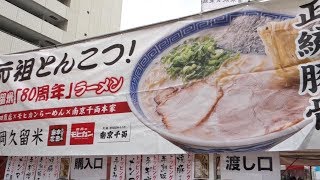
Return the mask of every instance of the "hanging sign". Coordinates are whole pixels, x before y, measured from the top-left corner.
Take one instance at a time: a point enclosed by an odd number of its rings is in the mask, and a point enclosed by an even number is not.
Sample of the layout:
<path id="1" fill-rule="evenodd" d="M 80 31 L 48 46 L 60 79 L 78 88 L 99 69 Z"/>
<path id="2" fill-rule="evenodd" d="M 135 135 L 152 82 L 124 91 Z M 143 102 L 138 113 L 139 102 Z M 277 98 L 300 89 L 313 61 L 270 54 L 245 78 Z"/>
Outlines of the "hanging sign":
<path id="1" fill-rule="evenodd" d="M 107 175 L 107 161 L 106 157 L 100 156 L 79 156 L 77 157 L 72 157 L 71 172 L 71 179 L 80 180 L 91 179 L 89 180 L 102 179 L 106 179 Z"/>
<path id="2" fill-rule="evenodd" d="M 231 7 L 223 10 L 212 11 L 155 25 L 50 48 L 21 53 L 0 56 L 0 151 L 2 156 L 49 156 L 132 155 L 202 153 L 224 152 L 285 151 L 320 149 L 320 144 L 316 141 L 308 145 L 309 139 L 316 139 L 320 129 L 320 77 L 319 17 L 318 1 L 303 2 L 298 0 L 282 0 L 281 3 L 272 2 L 252 2 Z M 239 3 L 236 1 L 203 1 L 202 4 L 217 3 Z M 48 172 L 40 168 L 42 174 Z"/>
<path id="3" fill-rule="evenodd" d="M 221 180 L 238 180 L 257 179 L 264 180 L 277 179 L 281 179 L 280 172 L 281 169 L 279 155 L 278 151 L 273 153 L 233 153 L 221 154 Z"/>

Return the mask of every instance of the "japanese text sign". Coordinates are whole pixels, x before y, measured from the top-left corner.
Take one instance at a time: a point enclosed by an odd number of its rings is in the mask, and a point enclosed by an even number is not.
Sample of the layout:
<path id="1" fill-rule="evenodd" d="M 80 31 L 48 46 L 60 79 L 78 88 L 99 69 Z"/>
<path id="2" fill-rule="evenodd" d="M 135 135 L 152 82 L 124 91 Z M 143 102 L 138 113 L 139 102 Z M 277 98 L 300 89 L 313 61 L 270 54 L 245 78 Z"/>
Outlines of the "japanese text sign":
<path id="1" fill-rule="evenodd" d="M 72 157 L 71 172 L 71 179 L 79 180 L 84 179 L 96 180 L 97 179 L 106 179 L 107 175 L 107 161 L 106 157 L 102 156 L 79 156 L 77 157 Z"/>
<path id="2" fill-rule="evenodd" d="M 127 177 L 125 177 L 126 165 L 126 156 L 112 156 L 111 161 L 110 179 L 111 180 L 123 180 Z"/>
<path id="3" fill-rule="evenodd" d="M 241 179 L 245 180 L 249 179 L 253 177 L 261 178 L 263 180 L 276 179 L 280 179 L 280 164 L 279 153 L 228 153 L 226 154 L 221 154 L 221 178 L 227 180 L 241 180 Z"/>
<path id="4" fill-rule="evenodd" d="M 176 158 L 175 155 L 159 155 L 158 175 L 157 179 L 162 180 L 174 180 L 175 178 L 175 162 Z"/>
<path id="5" fill-rule="evenodd" d="M 158 171 L 159 165 L 158 167 L 159 161 L 159 155 L 145 155 L 143 156 L 142 157 L 142 179 L 145 180 L 156 180 L 158 175 Z"/>
<path id="6" fill-rule="evenodd" d="M 25 174 L 24 177 L 27 180 L 31 180 L 35 179 L 37 167 L 38 157 L 36 157 L 30 156 L 32 157 L 28 157 L 27 161 Z"/>
<path id="7" fill-rule="evenodd" d="M 27 157 L 8 157 L 4 179 L 7 180 L 23 180 L 25 175 L 27 159 Z M 27 180 L 27 177 L 26 178 Z"/>
<path id="8" fill-rule="evenodd" d="M 127 179 L 136 180 L 140 180 L 141 174 L 141 156 L 139 155 L 133 156 L 134 155 L 130 156 L 126 156 L 126 177 Z"/>
<path id="9" fill-rule="evenodd" d="M 177 180 L 191 180 L 192 178 L 192 170 L 194 158 L 194 155 L 189 153 L 188 154 L 184 154 L 176 155 L 176 176 L 175 176 Z"/>
<path id="10" fill-rule="evenodd" d="M 125 31 L 50 48 L 0 56 L 0 155 L 11 156 L 51 156 L 106 155 L 115 156 L 120 155 L 177 154 L 194 153 L 270 151 L 293 151 L 307 142 L 306 135 L 314 136 L 318 134 L 320 129 L 320 25 L 320 2 L 316 0 L 305 2 L 297 0 L 282 0 L 280 4 L 275 2 L 252 2 L 205 13 L 146 27 Z M 161 158 L 157 157 L 149 167 L 143 159 L 143 166 L 150 168 L 149 175 L 154 179 L 160 176 L 158 172 Z M 202 0 L 202 5 L 219 3 L 236 4 L 240 1 L 224 1 Z M 314 143 L 314 147 L 305 149 L 320 149 L 320 143 Z M 200 172 L 199 177 L 208 177 L 208 172 Z M 178 176 L 186 177 L 183 170 Z M 169 173 L 169 168 L 160 170 Z M 145 168 L 140 173 L 145 177 Z M 47 177 L 47 171 L 40 169 Z M 181 166 L 186 167 L 182 161 Z"/>

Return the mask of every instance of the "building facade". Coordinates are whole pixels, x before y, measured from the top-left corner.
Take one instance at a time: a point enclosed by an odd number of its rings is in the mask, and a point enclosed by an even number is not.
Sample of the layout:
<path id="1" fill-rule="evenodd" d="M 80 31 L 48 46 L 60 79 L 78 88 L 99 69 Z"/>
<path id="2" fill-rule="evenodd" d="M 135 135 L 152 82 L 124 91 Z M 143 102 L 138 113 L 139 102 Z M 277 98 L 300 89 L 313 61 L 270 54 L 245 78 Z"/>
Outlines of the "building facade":
<path id="1" fill-rule="evenodd" d="M 74 41 L 113 32 L 120 30 L 121 18 L 122 0 L 2 0 L 0 4 L 0 54 L 7 54 L 60 44 Z"/>

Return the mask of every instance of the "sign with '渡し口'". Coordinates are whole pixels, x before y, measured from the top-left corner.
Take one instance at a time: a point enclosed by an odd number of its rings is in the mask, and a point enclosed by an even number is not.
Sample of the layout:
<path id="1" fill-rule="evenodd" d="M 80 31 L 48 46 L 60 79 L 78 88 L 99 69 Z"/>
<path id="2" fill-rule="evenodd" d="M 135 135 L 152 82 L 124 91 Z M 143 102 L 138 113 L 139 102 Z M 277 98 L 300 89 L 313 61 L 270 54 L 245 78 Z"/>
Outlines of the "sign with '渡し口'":
<path id="1" fill-rule="evenodd" d="M 272 152 L 267 153 L 231 153 L 221 154 L 221 180 L 243 180 L 252 179 L 263 180 L 276 179 L 280 179 L 280 160 L 278 152 Z"/>

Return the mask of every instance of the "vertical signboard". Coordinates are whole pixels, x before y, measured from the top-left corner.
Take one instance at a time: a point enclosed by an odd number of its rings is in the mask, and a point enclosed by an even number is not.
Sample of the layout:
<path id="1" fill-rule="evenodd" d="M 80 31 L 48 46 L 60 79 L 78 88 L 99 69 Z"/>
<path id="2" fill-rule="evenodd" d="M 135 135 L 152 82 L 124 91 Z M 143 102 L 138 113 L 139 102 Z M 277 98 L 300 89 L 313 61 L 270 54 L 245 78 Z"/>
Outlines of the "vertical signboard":
<path id="1" fill-rule="evenodd" d="M 111 161 L 110 179 L 111 180 L 123 180 L 125 179 L 126 159 L 126 157 L 124 156 L 112 156 Z"/>
<path id="2" fill-rule="evenodd" d="M 45 177 L 46 167 L 46 157 L 39 157 L 37 163 L 37 167 L 35 180 L 40 180 L 44 178 Z"/>
<path id="3" fill-rule="evenodd" d="M 171 180 L 175 179 L 175 155 L 159 155 L 158 170 L 158 174 L 157 179 L 162 180 Z"/>
<path id="4" fill-rule="evenodd" d="M 28 157 L 27 161 L 26 168 L 24 176 L 25 180 L 34 180 L 36 175 L 37 166 L 38 158 L 40 157 L 29 156 L 31 157 Z"/>
<path id="5" fill-rule="evenodd" d="M 146 155 L 142 156 L 142 179 L 146 179 L 157 180 L 158 166 L 159 159 L 159 155 Z"/>
<path id="6" fill-rule="evenodd" d="M 176 174 L 175 176 L 177 180 L 188 180 L 192 179 L 192 170 L 193 156 L 194 158 L 193 154 L 189 153 L 187 154 L 182 154 L 176 155 Z"/>
<path id="7" fill-rule="evenodd" d="M 140 155 L 137 155 L 133 156 L 126 156 L 126 179 L 136 180 L 140 180 L 141 176 L 141 157 Z"/>

